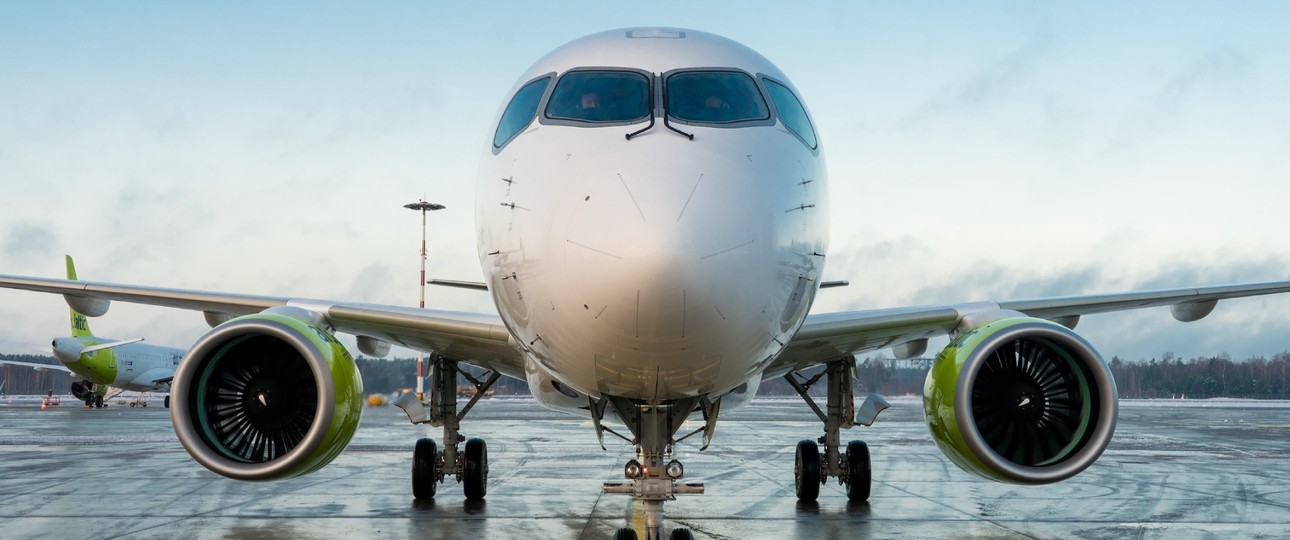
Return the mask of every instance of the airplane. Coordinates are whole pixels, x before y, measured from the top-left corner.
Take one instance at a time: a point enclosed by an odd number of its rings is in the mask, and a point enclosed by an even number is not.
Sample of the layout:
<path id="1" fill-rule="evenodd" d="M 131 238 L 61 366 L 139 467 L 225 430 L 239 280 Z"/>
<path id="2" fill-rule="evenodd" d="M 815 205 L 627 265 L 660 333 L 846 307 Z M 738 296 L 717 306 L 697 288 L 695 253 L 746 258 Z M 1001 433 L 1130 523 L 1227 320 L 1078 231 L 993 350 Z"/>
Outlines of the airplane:
<path id="1" fill-rule="evenodd" d="M 762 381 L 782 377 L 792 384 L 821 422 L 824 435 L 796 443 L 794 472 L 796 498 L 814 502 L 825 482 L 838 481 L 851 501 L 869 499 L 872 475 L 867 444 L 841 441 L 840 430 L 873 425 L 886 400 L 873 393 L 856 406 L 855 355 L 885 349 L 898 359 L 923 356 L 932 337 L 950 338 L 927 375 L 923 405 L 931 437 L 950 461 L 969 473 L 1000 482 L 1039 486 L 1067 479 L 1091 467 L 1111 441 L 1119 408 L 1110 368 L 1092 345 L 1074 331 L 1083 316 L 1166 305 L 1176 320 L 1196 321 L 1211 313 L 1219 300 L 1290 292 L 1290 281 L 820 313 L 810 309 L 821 289 L 841 283 L 825 281 L 830 199 L 823 147 L 810 113 L 787 75 L 757 52 L 733 40 L 700 31 L 670 28 L 628 28 L 593 34 L 563 45 L 536 61 L 511 87 L 490 128 L 476 179 L 476 239 L 483 284 L 498 312 L 474 313 L 307 298 L 241 294 L 0 275 L 0 287 L 61 294 L 76 311 L 99 317 L 116 301 L 201 311 L 212 330 L 196 341 L 174 374 L 171 415 L 179 440 L 195 460 L 221 476 L 256 481 L 290 478 L 320 469 L 340 454 L 360 424 L 362 381 L 337 333 L 352 334 L 364 355 L 385 356 L 394 344 L 430 353 L 429 397 L 399 400 L 411 421 L 442 428 L 443 439 L 421 438 L 412 453 L 412 493 L 416 499 L 433 498 L 439 484 L 455 478 L 471 501 L 487 495 L 487 444 L 479 438 L 462 441 L 459 428 L 480 395 L 502 376 L 525 380 L 539 405 L 588 418 L 603 449 L 606 432 L 636 446 L 638 456 L 623 465 L 624 482 L 604 486 L 605 492 L 629 494 L 644 512 L 646 538 L 661 537 L 664 501 L 704 491 L 702 484 L 682 482 L 687 472 L 672 450 L 679 444 L 710 445 L 722 413 L 746 406 Z M 486 369 L 485 375 L 466 375 L 477 392 L 459 405 L 456 382 L 465 364 Z M 823 408 L 808 395 L 816 383 L 827 389 Z M 693 538 L 690 529 L 675 528 L 671 538 Z M 623 527 L 615 538 L 637 538 L 636 530 Z M 692 433 L 680 432 L 691 417 L 700 423 Z"/>
<path id="2" fill-rule="evenodd" d="M 81 379 L 72 382 L 70 390 L 73 395 L 84 402 L 86 408 L 101 408 L 113 396 L 125 391 L 139 392 L 139 396 L 130 406 L 147 406 L 146 395 L 152 392 L 167 392 L 175 371 L 186 351 L 183 349 L 140 343 L 144 338 L 117 340 L 93 336 L 85 316 L 74 309 L 70 310 L 72 336 L 54 338 L 51 344 L 54 356 L 59 360 L 60 365 L 13 361 L 0 359 L 0 365 L 8 364 L 28 367 L 38 370 L 53 370 L 71 373 Z M 65 258 L 68 281 L 77 280 L 73 258 L 68 254 Z M 164 407 L 170 407 L 170 395 L 165 395 L 163 402 Z"/>

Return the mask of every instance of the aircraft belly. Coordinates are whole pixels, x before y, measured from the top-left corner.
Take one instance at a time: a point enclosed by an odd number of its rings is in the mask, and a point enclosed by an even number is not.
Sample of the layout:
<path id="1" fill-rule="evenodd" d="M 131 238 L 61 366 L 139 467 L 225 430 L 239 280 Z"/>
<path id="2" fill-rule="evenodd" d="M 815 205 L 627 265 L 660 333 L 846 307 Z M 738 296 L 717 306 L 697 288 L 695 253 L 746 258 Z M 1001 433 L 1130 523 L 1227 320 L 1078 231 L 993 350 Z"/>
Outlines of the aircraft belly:
<path id="1" fill-rule="evenodd" d="M 128 390 L 137 391 L 150 391 L 159 389 L 161 386 L 154 382 L 174 375 L 174 370 L 162 368 L 152 367 L 150 368 L 143 368 L 142 371 L 136 370 L 132 377 L 115 385 Z"/>

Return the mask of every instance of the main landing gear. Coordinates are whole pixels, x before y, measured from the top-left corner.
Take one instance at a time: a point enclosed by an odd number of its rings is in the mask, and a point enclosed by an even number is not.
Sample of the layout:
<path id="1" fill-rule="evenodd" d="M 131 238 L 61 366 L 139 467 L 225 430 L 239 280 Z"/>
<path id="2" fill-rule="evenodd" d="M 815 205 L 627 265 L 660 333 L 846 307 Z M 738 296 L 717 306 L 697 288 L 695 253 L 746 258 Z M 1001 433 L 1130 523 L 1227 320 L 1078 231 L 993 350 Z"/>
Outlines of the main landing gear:
<path id="1" fill-rule="evenodd" d="M 418 439 L 414 451 L 412 469 L 412 483 L 414 498 L 429 499 L 435 496 L 438 484 L 451 476 L 463 484 L 465 497 L 470 500 L 480 500 L 486 496 L 488 471 L 487 447 L 484 439 L 474 438 L 465 440 L 464 452 L 458 451 L 462 438 L 459 428 L 462 419 L 500 376 L 497 372 L 487 371 L 482 381 L 459 368 L 458 361 L 435 355 L 431 360 L 431 383 L 429 404 L 423 403 L 412 393 L 403 394 L 394 404 L 404 410 L 413 424 L 429 423 L 432 427 L 443 427 L 443 450 L 439 449 L 433 438 Z M 457 408 L 457 376 L 459 372 L 473 384 L 476 392 L 459 412 Z"/>
<path id="2" fill-rule="evenodd" d="M 83 401 L 85 408 L 101 408 L 105 406 L 104 401 L 104 394 L 99 392 L 101 389 L 96 387 L 94 383 L 88 380 L 74 381 L 71 385 L 71 391 L 74 396 Z"/>
<path id="3" fill-rule="evenodd" d="M 784 377 L 823 422 L 825 434 L 817 440 L 802 440 L 797 444 L 794 471 L 797 498 L 804 502 L 813 502 L 818 498 L 820 487 L 831 477 L 836 478 L 845 488 L 848 499 L 859 502 L 867 501 L 870 495 L 872 478 L 869 451 L 864 441 L 850 441 L 842 452 L 840 441 L 840 429 L 848 429 L 857 425 L 870 426 L 881 411 L 890 406 L 880 394 L 869 394 L 857 413 L 854 403 L 853 381 L 855 365 L 854 356 L 828 364 L 824 371 L 807 380 L 796 373 L 788 373 Z M 826 411 L 822 411 L 809 394 L 809 389 L 826 376 L 827 394 Z M 818 444 L 824 444 L 824 452 L 820 452 Z"/>
<path id="4" fill-rule="evenodd" d="M 688 398 L 665 404 L 638 403 L 628 399 L 607 396 L 598 401 L 593 399 L 589 405 L 598 437 L 607 431 L 636 445 L 638 458 L 628 461 L 624 468 L 624 475 L 631 483 L 604 483 L 604 492 L 632 495 L 635 501 L 641 505 L 644 512 L 646 540 L 662 540 L 663 502 L 675 499 L 676 494 L 703 494 L 704 484 L 676 482 L 684 477 L 684 468 L 680 461 L 671 458 L 674 444 L 692 435 L 702 432 L 704 440 L 701 450 L 706 449 L 711 439 L 719 410 L 720 399 L 713 401 L 706 398 Z M 607 404 L 611 404 L 619 417 L 626 425 L 634 437 L 630 440 L 602 425 L 603 415 Z M 691 412 L 702 409 L 706 426 L 679 439 L 673 438 Z M 676 528 L 671 531 L 672 540 L 693 540 L 693 534 L 688 528 Z M 637 540 L 637 534 L 632 528 L 621 528 L 614 536 L 615 540 Z"/>
<path id="5" fill-rule="evenodd" d="M 695 537 L 690 529 L 686 528 L 678 528 L 671 531 L 670 540 L 694 540 Z M 614 540 L 638 540 L 638 536 L 634 529 L 624 527 L 619 529 L 614 536 Z"/>

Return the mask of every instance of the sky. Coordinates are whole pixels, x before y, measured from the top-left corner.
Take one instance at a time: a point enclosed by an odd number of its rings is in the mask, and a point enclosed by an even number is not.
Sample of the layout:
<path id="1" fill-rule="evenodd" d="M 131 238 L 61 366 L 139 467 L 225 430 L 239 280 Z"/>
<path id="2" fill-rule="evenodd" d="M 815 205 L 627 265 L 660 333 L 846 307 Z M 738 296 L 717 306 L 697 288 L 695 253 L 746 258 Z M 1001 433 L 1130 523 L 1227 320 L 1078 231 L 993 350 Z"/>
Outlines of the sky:
<path id="1" fill-rule="evenodd" d="M 792 79 L 815 118 L 827 160 L 834 213 L 826 279 L 847 279 L 851 286 L 822 291 L 814 312 L 1290 279 L 1290 227 L 1283 211 L 1290 196 L 1290 4 L 1282 2 L 973 2 L 656 2 L 609 5 L 603 2 L 362 2 L 190 2 L 0 2 L 0 274 L 62 277 L 64 252 L 75 256 L 81 279 L 196 289 L 416 305 L 421 216 L 400 206 L 423 197 L 448 207 L 429 216 L 429 276 L 482 281 L 474 241 L 473 182 L 499 107 L 519 75 L 548 50 L 589 33 L 630 26 L 678 26 L 722 34 L 763 53 Z M 1269 356 L 1290 349 L 1290 297 L 1223 301 L 1211 317 L 1195 323 L 1176 323 L 1165 308 L 1086 317 L 1077 329 L 1108 357 Z M 50 338 L 69 333 L 65 303 L 57 296 L 0 290 L 0 352 L 46 353 Z M 96 334 L 186 348 L 208 329 L 199 313 L 114 303 L 108 315 L 90 321 Z M 493 313 L 484 292 L 428 288 L 427 307 Z"/>

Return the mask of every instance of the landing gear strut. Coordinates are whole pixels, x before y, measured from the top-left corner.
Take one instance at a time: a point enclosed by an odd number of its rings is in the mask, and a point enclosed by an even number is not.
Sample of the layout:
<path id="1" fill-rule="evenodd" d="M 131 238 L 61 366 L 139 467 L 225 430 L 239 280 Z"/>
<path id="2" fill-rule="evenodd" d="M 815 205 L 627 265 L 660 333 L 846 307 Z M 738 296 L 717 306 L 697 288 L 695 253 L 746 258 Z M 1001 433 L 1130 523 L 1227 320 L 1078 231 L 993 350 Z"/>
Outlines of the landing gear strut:
<path id="1" fill-rule="evenodd" d="M 73 396 L 83 401 L 85 408 L 91 408 L 95 406 L 96 398 L 100 399 L 99 404 L 101 408 L 101 395 L 97 394 L 94 383 L 88 380 L 82 380 L 80 381 L 74 381 L 71 385 L 71 392 Z"/>
<path id="2" fill-rule="evenodd" d="M 628 461 L 624 468 L 624 475 L 631 483 L 604 483 L 604 492 L 633 495 L 634 501 L 641 505 L 644 512 L 646 540 L 662 540 L 663 503 L 675 499 L 676 494 L 703 494 L 704 484 L 676 482 L 684 477 L 684 468 L 680 461 L 673 459 L 669 461 L 675 443 L 697 433 L 704 433 L 704 449 L 710 440 L 719 409 L 719 399 L 714 402 L 704 398 L 686 398 L 667 404 L 638 403 L 628 399 L 605 396 L 600 402 L 593 401 L 590 408 L 598 434 L 605 430 L 636 445 L 638 458 Z M 606 400 L 635 437 L 629 439 L 601 425 Z M 691 412 L 697 409 L 704 412 L 705 427 L 679 439 L 673 438 Z M 638 537 L 633 529 L 623 528 L 615 534 L 615 540 L 634 540 Z M 687 528 L 676 528 L 671 533 L 672 539 L 693 539 L 693 533 Z"/>
<path id="3" fill-rule="evenodd" d="M 825 371 L 807 380 L 794 372 L 783 376 L 823 422 L 825 434 L 816 441 L 802 440 L 797 444 L 795 464 L 796 495 L 800 501 L 811 502 L 817 499 L 820 486 L 832 477 L 845 486 L 848 499 L 855 501 L 868 501 L 871 489 L 871 468 L 868 447 L 863 441 L 851 441 L 846 445 L 845 454 L 841 452 L 840 429 L 848 429 L 857 425 L 870 426 L 879 412 L 890 406 L 880 394 L 869 394 L 857 415 L 854 403 L 853 381 L 855 364 L 854 356 L 827 364 Z M 821 410 L 808 393 L 810 388 L 823 377 L 827 377 L 827 412 Z M 824 444 L 824 452 L 820 452 L 817 444 Z"/>
<path id="4" fill-rule="evenodd" d="M 441 452 L 433 438 L 418 439 L 414 452 L 412 470 L 413 495 L 418 499 L 433 498 L 437 490 L 437 484 L 445 481 L 450 475 L 463 484 L 466 498 L 472 500 L 484 499 L 487 491 L 488 464 L 486 442 L 476 437 L 465 441 L 464 453 L 458 450 L 463 438 L 459 430 L 460 422 L 477 402 L 501 376 L 498 372 L 488 371 L 482 381 L 461 369 L 456 360 L 436 355 L 431 358 L 431 383 L 429 404 L 423 403 L 412 393 L 403 394 L 394 404 L 404 410 L 413 424 L 429 423 L 432 427 L 443 427 L 443 448 Z M 457 409 L 457 376 L 459 372 L 473 384 L 475 392 L 461 410 Z"/>

